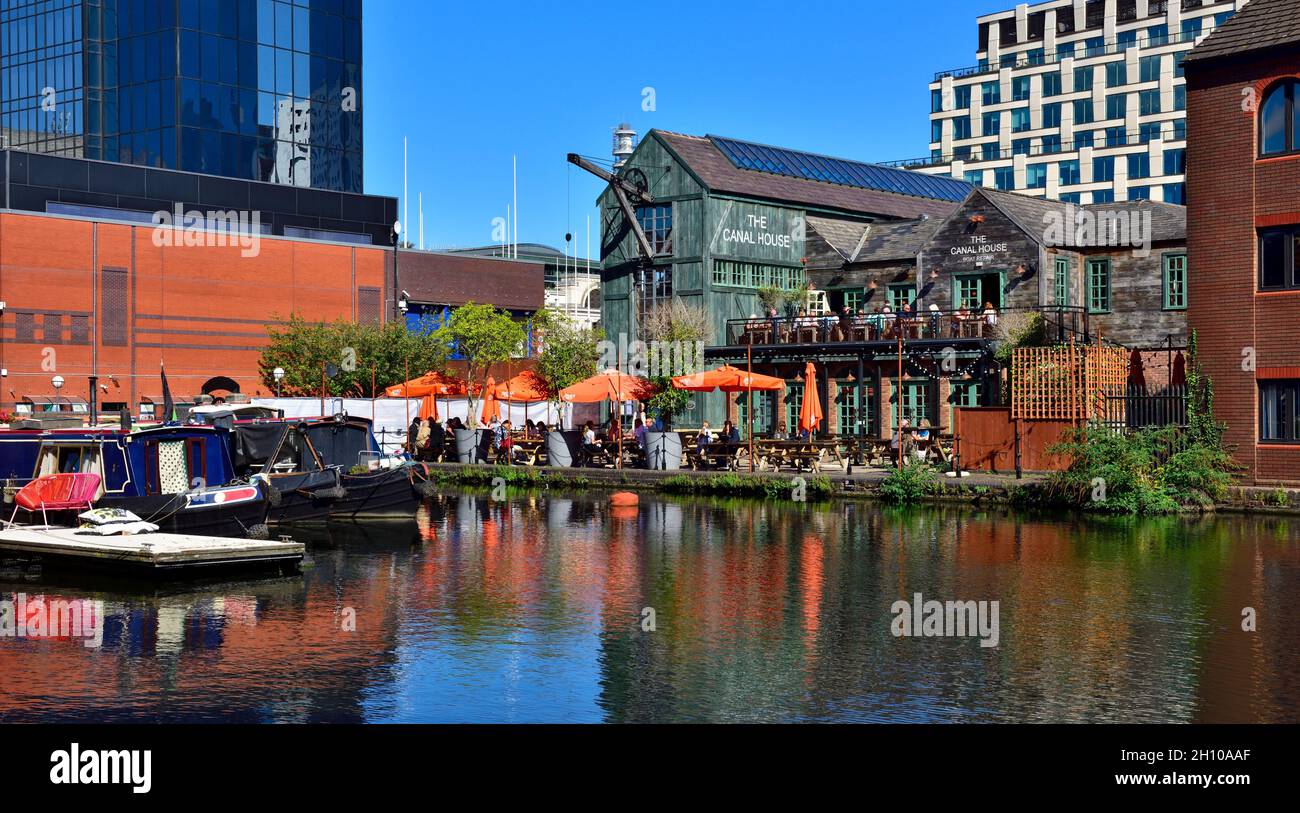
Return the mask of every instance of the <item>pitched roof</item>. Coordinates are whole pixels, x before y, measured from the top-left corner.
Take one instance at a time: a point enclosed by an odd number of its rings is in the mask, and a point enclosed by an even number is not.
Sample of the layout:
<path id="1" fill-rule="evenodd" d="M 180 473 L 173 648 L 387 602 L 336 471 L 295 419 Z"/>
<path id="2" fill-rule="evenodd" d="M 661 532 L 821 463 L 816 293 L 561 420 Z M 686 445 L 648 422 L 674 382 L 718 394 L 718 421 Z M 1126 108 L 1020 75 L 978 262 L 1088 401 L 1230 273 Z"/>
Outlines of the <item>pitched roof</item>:
<path id="1" fill-rule="evenodd" d="M 725 155 L 712 136 L 694 136 L 660 130 L 652 130 L 689 168 L 712 191 L 891 218 L 943 217 L 955 209 L 959 201 L 882 190 L 741 167 Z M 796 153 L 812 159 L 822 158 L 808 153 Z M 871 165 L 860 165 L 874 169 L 887 169 Z M 904 170 L 889 170 L 918 175 Z M 937 176 L 923 176 L 928 180 Z"/>
<path id="2" fill-rule="evenodd" d="M 983 196 L 1029 236 L 1040 243 L 1044 241 L 1048 214 L 1055 214 L 1062 223 L 1068 222 L 1082 210 L 1096 214 L 1105 211 L 1126 211 L 1143 216 L 1148 210 L 1151 215 L 1151 242 L 1173 242 L 1186 240 L 1186 208 L 1179 205 L 1143 200 L 1077 205 L 1012 193 L 979 188 L 974 194 Z"/>
<path id="3" fill-rule="evenodd" d="M 850 221 L 809 215 L 806 219 L 808 227 L 820 235 L 843 259 L 851 259 L 862 242 L 868 223 L 860 221 Z"/>
<path id="4" fill-rule="evenodd" d="M 1189 52 L 1183 61 L 1192 64 L 1283 46 L 1300 44 L 1300 3 L 1295 0 L 1249 0 L 1251 1 Z"/>
<path id="5" fill-rule="evenodd" d="M 869 262 L 914 259 L 942 224 L 942 218 L 927 218 L 915 220 L 898 222 L 876 222 L 869 225 L 865 239 L 852 259 L 853 262 Z"/>

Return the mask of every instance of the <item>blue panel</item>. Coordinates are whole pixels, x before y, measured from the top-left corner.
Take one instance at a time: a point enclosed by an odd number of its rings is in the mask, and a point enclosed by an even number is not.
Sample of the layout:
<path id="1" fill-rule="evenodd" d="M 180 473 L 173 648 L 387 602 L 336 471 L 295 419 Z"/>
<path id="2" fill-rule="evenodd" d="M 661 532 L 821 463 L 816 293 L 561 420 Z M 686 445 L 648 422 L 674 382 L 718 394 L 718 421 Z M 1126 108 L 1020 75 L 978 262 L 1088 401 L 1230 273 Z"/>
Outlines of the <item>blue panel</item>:
<path id="1" fill-rule="evenodd" d="M 708 137 L 737 168 L 861 188 L 940 200 L 961 201 L 970 193 L 972 186 L 961 180 L 785 149 L 713 136 Z"/>

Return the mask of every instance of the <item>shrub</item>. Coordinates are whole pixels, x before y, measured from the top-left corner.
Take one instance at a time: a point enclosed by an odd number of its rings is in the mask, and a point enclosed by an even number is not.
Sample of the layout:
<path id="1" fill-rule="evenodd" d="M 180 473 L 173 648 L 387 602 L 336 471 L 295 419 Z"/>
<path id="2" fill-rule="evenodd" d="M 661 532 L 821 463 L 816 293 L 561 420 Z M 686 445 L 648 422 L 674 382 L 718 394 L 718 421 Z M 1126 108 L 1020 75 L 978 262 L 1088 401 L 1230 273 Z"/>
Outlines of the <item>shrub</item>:
<path id="1" fill-rule="evenodd" d="M 680 474 L 665 478 L 659 482 L 659 487 L 666 492 L 684 494 L 757 497 L 775 500 L 779 499 L 790 500 L 794 499 L 795 480 L 778 477 L 725 473 L 705 476 Z M 833 494 L 833 487 L 828 477 L 818 475 L 804 479 L 804 498 L 810 501 L 827 499 Z"/>
<path id="2" fill-rule="evenodd" d="M 893 469 L 881 484 L 879 490 L 881 498 L 887 502 L 900 503 L 915 502 L 940 491 L 940 484 L 938 471 L 927 463 L 920 461 L 910 461 L 901 468 Z"/>

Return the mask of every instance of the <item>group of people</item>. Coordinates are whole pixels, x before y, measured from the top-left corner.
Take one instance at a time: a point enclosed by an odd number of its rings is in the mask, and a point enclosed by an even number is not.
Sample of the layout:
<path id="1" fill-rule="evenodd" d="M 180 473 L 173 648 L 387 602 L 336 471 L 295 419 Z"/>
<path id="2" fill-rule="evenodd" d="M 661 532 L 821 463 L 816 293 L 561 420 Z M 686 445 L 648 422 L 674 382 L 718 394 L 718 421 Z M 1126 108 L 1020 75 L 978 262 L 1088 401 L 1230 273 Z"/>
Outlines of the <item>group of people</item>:
<path id="1" fill-rule="evenodd" d="M 459 417 L 451 417 L 444 426 L 434 417 L 426 421 L 419 417 L 415 417 L 408 428 L 405 452 L 413 459 L 436 462 L 445 458 L 448 444 L 454 446 L 455 430 L 469 429 Z M 518 434 L 510 420 L 493 419 L 485 428 L 489 432 L 491 450 L 498 461 L 504 463 L 516 463 L 523 452 L 516 447 L 515 440 Z M 522 429 L 522 438 L 544 440 L 547 433 L 553 429 L 542 421 L 527 420 Z"/>
<path id="2" fill-rule="evenodd" d="M 751 333 L 769 330 L 772 342 L 835 341 L 848 341 L 860 336 L 867 340 L 897 338 L 900 332 L 907 338 L 942 338 L 946 335 L 950 338 L 969 338 L 973 335 L 992 336 L 999 321 L 999 311 L 990 301 L 985 303 L 982 311 L 964 306 L 945 315 L 936 304 L 930 304 L 927 310 L 914 310 L 911 303 L 904 303 L 896 313 L 889 305 L 879 306 L 869 314 L 864 307 L 855 311 L 846 304 L 837 315 L 831 312 L 812 314 L 806 309 L 794 316 L 782 317 L 774 308 L 769 310 L 766 323 L 756 315 L 751 315 L 748 326 Z"/>

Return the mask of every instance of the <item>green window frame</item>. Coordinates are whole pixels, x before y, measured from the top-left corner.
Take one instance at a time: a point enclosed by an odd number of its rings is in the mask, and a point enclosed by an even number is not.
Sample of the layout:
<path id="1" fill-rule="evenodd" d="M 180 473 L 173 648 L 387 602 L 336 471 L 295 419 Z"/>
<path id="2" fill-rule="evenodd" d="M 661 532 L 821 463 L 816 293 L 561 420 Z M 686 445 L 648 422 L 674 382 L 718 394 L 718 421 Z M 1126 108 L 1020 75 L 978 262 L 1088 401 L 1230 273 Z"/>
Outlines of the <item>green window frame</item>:
<path id="1" fill-rule="evenodd" d="M 927 379 L 912 379 L 903 381 L 901 389 L 904 414 L 912 426 L 916 426 L 920 420 L 924 419 L 933 421 L 930 411 L 930 391 L 932 382 Z M 900 390 L 896 390 L 891 404 L 890 415 L 890 429 L 891 433 L 898 428 L 898 413 L 899 409 L 898 396 Z"/>
<path id="2" fill-rule="evenodd" d="M 775 432 L 776 428 L 773 423 L 775 397 L 773 392 L 760 392 L 756 391 L 752 393 L 754 410 L 754 421 L 752 425 L 753 432 L 755 436 Z M 751 426 L 748 415 L 749 399 L 750 394 L 743 392 L 737 395 L 736 401 L 737 407 L 738 425 L 743 439 L 747 440 L 750 436 Z"/>
<path id="3" fill-rule="evenodd" d="M 1106 259 L 1087 261 L 1087 300 L 1089 313 L 1109 313 L 1111 308 L 1111 261 Z"/>
<path id="4" fill-rule="evenodd" d="M 857 437 L 860 423 L 864 437 L 874 437 L 876 432 L 875 397 L 875 387 L 872 381 L 862 381 L 863 406 L 858 412 L 858 385 L 857 381 L 837 380 L 837 395 L 835 401 L 837 407 L 836 432 L 839 436 Z"/>
<path id="5" fill-rule="evenodd" d="M 1187 254 L 1165 254 L 1162 259 L 1163 271 L 1162 277 L 1163 297 L 1163 307 L 1168 310 L 1185 310 L 1187 306 Z"/>
<path id="6" fill-rule="evenodd" d="M 1066 258 L 1055 258 L 1053 286 L 1053 304 L 1062 307 L 1068 306 L 1070 301 L 1069 294 L 1070 261 Z"/>
<path id="7" fill-rule="evenodd" d="M 911 304 L 915 293 L 915 286 L 911 283 L 895 283 L 888 286 L 887 294 L 888 304 L 894 312 L 900 311 L 904 304 Z"/>
<path id="8" fill-rule="evenodd" d="M 804 269 L 719 259 L 713 259 L 711 279 L 714 286 L 754 289 L 765 287 L 775 287 L 788 290 L 804 287 L 806 283 Z"/>
<path id="9" fill-rule="evenodd" d="M 982 286 L 981 277 L 977 275 L 961 275 L 956 278 L 956 296 L 955 307 L 963 307 L 980 310 L 984 301 L 982 297 Z"/>
<path id="10" fill-rule="evenodd" d="M 805 385 L 801 382 L 787 382 L 787 387 L 785 395 L 785 430 L 787 435 L 797 432 Z"/>
<path id="11" fill-rule="evenodd" d="M 949 399 L 948 424 L 950 428 L 956 426 L 955 409 L 961 407 L 977 407 L 981 405 L 983 393 L 983 383 L 978 381 L 951 381 L 951 394 Z"/>
<path id="12" fill-rule="evenodd" d="M 844 291 L 844 304 L 855 313 L 864 306 L 865 300 L 865 289 L 851 289 Z"/>

